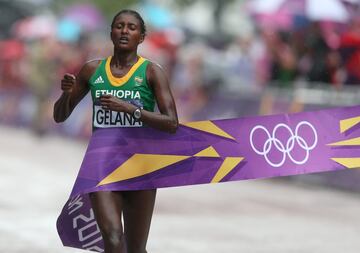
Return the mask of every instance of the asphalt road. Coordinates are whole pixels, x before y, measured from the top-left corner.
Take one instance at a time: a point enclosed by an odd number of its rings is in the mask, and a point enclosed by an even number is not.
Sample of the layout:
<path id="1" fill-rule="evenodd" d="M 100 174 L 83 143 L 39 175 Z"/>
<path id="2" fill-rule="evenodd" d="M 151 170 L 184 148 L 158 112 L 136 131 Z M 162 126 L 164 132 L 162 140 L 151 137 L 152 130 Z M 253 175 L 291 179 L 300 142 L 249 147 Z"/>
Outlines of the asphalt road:
<path id="1" fill-rule="evenodd" d="M 159 190 L 155 213 L 148 245 L 148 253 L 207 253 L 211 252 L 234 253 L 266 253 L 270 252 L 283 253 L 360 253 L 360 199 L 358 194 L 340 191 L 334 189 L 295 184 L 291 181 L 277 180 L 258 180 L 237 182 L 214 185 L 193 186 Z M 86 148 L 86 143 L 61 137 L 47 137 L 39 139 L 26 130 L 0 127 L 0 253 L 56 253 L 85 252 L 62 247 L 55 228 L 55 221 L 70 192 Z"/>

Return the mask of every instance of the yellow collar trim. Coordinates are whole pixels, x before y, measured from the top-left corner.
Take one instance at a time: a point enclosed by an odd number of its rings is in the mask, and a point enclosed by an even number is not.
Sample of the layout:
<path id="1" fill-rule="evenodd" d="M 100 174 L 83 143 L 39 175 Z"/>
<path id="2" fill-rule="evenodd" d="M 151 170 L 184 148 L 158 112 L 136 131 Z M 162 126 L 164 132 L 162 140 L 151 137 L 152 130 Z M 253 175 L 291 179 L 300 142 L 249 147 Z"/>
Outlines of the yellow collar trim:
<path id="1" fill-rule="evenodd" d="M 111 84 L 112 85 L 117 87 L 121 86 L 126 83 L 138 68 L 145 60 L 144 58 L 140 56 L 137 62 L 133 65 L 125 76 L 121 77 L 117 77 L 113 76 L 113 75 L 110 68 L 110 64 L 112 57 L 113 56 L 109 56 L 106 61 L 105 68 L 106 73 L 109 80 Z"/>

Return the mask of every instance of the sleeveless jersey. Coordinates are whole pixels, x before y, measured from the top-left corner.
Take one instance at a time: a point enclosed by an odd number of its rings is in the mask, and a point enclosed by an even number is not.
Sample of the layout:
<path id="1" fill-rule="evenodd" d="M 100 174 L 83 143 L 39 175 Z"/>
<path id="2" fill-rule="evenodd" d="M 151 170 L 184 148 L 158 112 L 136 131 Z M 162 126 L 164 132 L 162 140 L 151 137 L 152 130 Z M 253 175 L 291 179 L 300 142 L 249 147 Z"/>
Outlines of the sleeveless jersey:
<path id="1" fill-rule="evenodd" d="M 128 102 L 148 111 L 154 111 L 155 99 L 152 91 L 148 85 L 146 77 L 146 69 L 149 61 L 141 57 L 138 60 L 130 69 L 126 75 L 120 78 L 112 75 L 110 68 L 110 62 L 112 57 L 111 56 L 106 59 L 103 59 L 92 76 L 89 81 L 89 85 L 93 102 L 93 128 L 124 127 L 139 127 L 144 126 L 142 122 L 137 120 L 131 115 L 126 113 L 102 109 L 99 99 L 101 95 L 109 94 Z"/>

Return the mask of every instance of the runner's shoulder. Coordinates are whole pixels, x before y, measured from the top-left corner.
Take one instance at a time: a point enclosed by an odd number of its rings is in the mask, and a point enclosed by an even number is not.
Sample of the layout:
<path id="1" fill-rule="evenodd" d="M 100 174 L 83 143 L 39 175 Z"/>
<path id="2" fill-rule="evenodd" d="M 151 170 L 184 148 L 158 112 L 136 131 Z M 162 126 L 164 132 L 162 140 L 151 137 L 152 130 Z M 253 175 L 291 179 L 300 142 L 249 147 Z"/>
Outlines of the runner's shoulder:
<path id="1" fill-rule="evenodd" d="M 101 63 L 102 59 L 94 59 L 86 62 L 83 66 L 80 72 L 80 75 L 84 77 L 85 77 L 86 80 L 89 80 L 90 78 L 95 72 L 100 63 Z"/>
<path id="2" fill-rule="evenodd" d="M 90 60 L 85 63 L 83 67 L 83 69 L 87 70 L 91 70 L 95 71 L 96 69 L 100 64 L 102 60 L 103 59 L 92 59 L 94 60 Z"/>
<path id="3" fill-rule="evenodd" d="M 159 76 L 165 76 L 165 71 L 163 67 L 159 64 L 155 62 L 153 62 L 149 60 L 149 64 L 147 66 L 146 71 L 146 75 L 148 83 L 151 85 L 155 79 L 156 80 Z"/>

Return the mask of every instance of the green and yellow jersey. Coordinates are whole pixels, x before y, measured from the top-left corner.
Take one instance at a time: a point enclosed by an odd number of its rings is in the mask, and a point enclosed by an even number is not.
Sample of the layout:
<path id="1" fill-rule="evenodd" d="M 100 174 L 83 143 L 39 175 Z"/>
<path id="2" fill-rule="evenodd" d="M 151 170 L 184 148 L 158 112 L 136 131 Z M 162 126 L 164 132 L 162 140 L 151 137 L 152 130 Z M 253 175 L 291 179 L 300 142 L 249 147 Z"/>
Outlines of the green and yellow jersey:
<path id="1" fill-rule="evenodd" d="M 133 65 L 126 75 L 120 78 L 112 75 L 110 68 L 110 62 L 112 57 L 111 56 L 106 59 L 102 60 L 89 81 L 89 85 L 93 102 L 93 128 L 124 127 L 139 127 L 143 126 L 142 122 L 137 120 L 128 113 L 105 110 L 100 106 L 99 99 L 101 95 L 109 94 L 140 107 L 145 110 L 150 111 L 154 111 L 155 99 L 153 92 L 147 83 L 146 72 L 149 61 L 143 57 L 139 57 L 138 61 Z"/>

